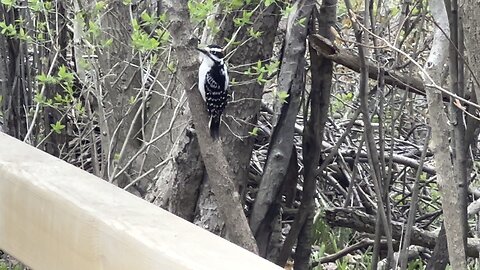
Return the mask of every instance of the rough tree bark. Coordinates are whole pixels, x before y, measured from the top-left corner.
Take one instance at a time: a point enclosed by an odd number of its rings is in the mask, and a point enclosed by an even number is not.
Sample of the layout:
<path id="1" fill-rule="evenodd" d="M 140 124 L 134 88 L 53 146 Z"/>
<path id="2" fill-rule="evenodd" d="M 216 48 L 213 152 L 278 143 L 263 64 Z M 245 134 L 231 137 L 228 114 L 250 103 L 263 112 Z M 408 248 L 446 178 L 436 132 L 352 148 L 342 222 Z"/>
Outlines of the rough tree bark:
<path id="1" fill-rule="evenodd" d="M 131 106 L 129 99 L 136 96 L 138 90 L 141 86 L 138 69 L 130 63 L 136 63 L 132 50 L 131 41 L 132 26 L 130 22 L 130 7 L 118 1 L 109 1 L 107 11 L 101 18 L 101 24 L 102 30 L 106 35 L 105 39 L 112 38 L 112 44 L 107 48 L 105 53 L 98 53 L 101 74 L 105 75 L 104 89 L 99 92 L 97 114 L 102 109 L 102 101 L 106 114 L 106 124 L 100 123 L 101 134 L 109 139 L 108 147 L 105 151 L 109 157 L 107 179 L 121 187 L 128 184 L 133 173 L 130 166 L 126 165 L 141 146 L 140 136 L 141 118 L 136 114 L 142 100 L 138 100 Z M 120 170 L 128 166 L 121 175 L 117 175 Z M 84 7 L 89 6 L 84 2 Z"/>
<path id="2" fill-rule="evenodd" d="M 233 173 L 227 162 L 222 150 L 221 143 L 212 139 L 209 134 L 208 129 L 208 117 L 201 97 L 199 91 L 196 91 L 196 86 L 198 65 L 197 54 L 195 48 L 198 44 L 198 40 L 192 36 L 193 28 L 189 22 L 190 18 L 187 0 L 180 1 L 165 1 L 164 4 L 169 15 L 170 25 L 169 29 L 171 33 L 173 41 L 173 47 L 177 56 L 191 56 L 189 57 L 182 57 L 183 61 L 179 61 L 177 78 L 185 88 L 187 95 L 188 102 L 200 147 L 200 149 L 210 181 L 212 190 L 219 204 L 220 211 L 226 224 L 227 230 L 233 242 L 253 252 L 258 253 L 258 249 L 245 217 L 239 194 L 233 181 Z"/>
<path id="3" fill-rule="evenodd" d="M 434 159 L 437 171 L 437 176 L 442 202 L 442 206 L 444 213 L 444 222 L 448 247 L 449 258 L 453 269 L 466 269 L 465 247 L 461 233 L 463 229 L 462 218 L 459 201 L 459 195 L 457 183 L 453 177 L 453 171 L 452 162 L 449 150 L 449 133 L 450 129 L 447 116 L 445 112 L 441 92 L 431 87 L 426 87 L 430 124 L 432 131 L 431 146 L 434 153 Z M 448 55 L 448 39 L 444 33 L 449 33 L 447 14 L 442 0 L 430 1 L 430 7 L 432 15 L 435 20 L 442 29 L 435 29 L 433 45 L 425 67 L 427 74 L 422 74 L 425 84 L 429 85 L 431 81 L 440 82 L 444 76 L 443 68 Z"/>
<path id="4" fill-rule="evenodd" d="M 234 173 L 233 178 L 243 199 L 248 176 L 250 160 L 255 138 L 248 133 L 257 125 L 257 117 L 260 110 L 264 85 L 252 79 L 251 75 L 244 74 L 248 67 L 237 69 L 229 74 L 232 81 L 241 82 L 241 85 L 231 86 L 230 90 L 234 97 L 226 107 L 221 128 L 221 139 L 224 154 Z M 238 28 L 234 22 L 236 14 L 232 12 L 224 16 L 218 16 L 217 21 L 222 30 L 214 36 L 204 36 L 205 42 L 225 46 L 227 38 L 231 38 L 236 33 L 236 41 L 248 40 L 236 49 L 228 60 L 228 66 L 233 67 L 243 66 L 247 63 L 255 63 L 262 60 L 266 65 L 272 56 L 273 44 L 277 33 L 271 29 L 277 29 L 280 18 L 280 5 L 273 4 L 265 8 L 262 3 L 255 3 L 243 6 L 242 10 L 255 10 L 251 18 L 252 24 L 251 29 L 263 33 L 259 38 L 250 38 L 248 28 L 244 27 Z M 219 217 L 216 202 L 212 196 L 207 176 L 202 186 L 195 220 L 196 224 L 216 233 L 222 232 L 223 223 Z M 231 48 L 226 48 L 228 53 Z M 223 9 L 219 8 L 220 14 Z"/>
<path id="5" fill-rule="evenodd" d="M 253 148 L 253 144 L 255 140 L 253 136 L 249 136 L 249 132 L 256 126 L 258 114 L 260 110 L 263 93 L 264 85 L 252 80 L 252 76 L 242 73 L 248 69 L 246 68 L 231 74 L 232 79 L 238 82 L 251 81 L 238 86 L 234 86 L 230 89 L 234 94 L 234 98 L 226 108 L 224 120 L 229 128 L 224 125 L 222 127 L 223 132 L 222 141 L 225 155 L 235 174 L 234 179 L 239 186 L 241 192 L 245 187 L 248 176 L 250 159 Z M 251 30 L 263 33 L 259 38 L 250 39 L 248 29 L 244 27 L 238 32 L 236 40 L 250 40 L 239 46 L 231 57 L 228 62 L 230 66 L 239 66 L 260 61 L 266 65 L 272 56 L 273 46 L 280 17 L 280 5 L 274 4 L 255 13 L 252 18 L 253 24 Z M 231 28 L 234 33 L 237 28 L 232 20 L 226 28 Z M 217 39 L 225 40 L 228 36 L 221 35 Z M 251 5 L 245 7 L 246 11 L 255 7 Z M 240 140 L 238 136 L 244 137 Z"/>
<path id="6" fill-rule="evenodd" d="M 28 54 L 21 51 L 25 48 L 20 40 L 0 35 L 0 47 L 3 48 L 0 52 L 0 95 L 2 96 L 0 106 L 2 106 L 3 118 L 4 121 L 2 129 L 8 134 L 19 139 L 23 140 L 27 130 L 27 112 L 25 108 L 30 106 L 29 100 L 25 100 L 28 95 L 24 95 L 23 91 L 27 82 L 27 71 L 24 66 L 28 63 Z M 18 10 L 15 8 L 8 8 L 4 5 L 0 5 L 0 20 L 6 23 L 7 25 L 14 24 L 18 17 Z M 24 67 L 22 71 L 22 66 Z"/>
<path id="7" fill-rule="evenodd" d="M 303 190 L 303 194 L 299 211 L 296 218 L 299 222 L 301 229 L 298 236 L 297 246 L 295 252 L 295 268 L 308 270 L 310 266 L 310 260 L 313 229 L 313 220 L 315 209 L 314 198 L 316 187 L 318 163 L 321 157 L 321 149 L 325 124 L 328 117 L 328 111 L 330 103 L 330 97 L 332 82 L 333 65 L 332 61 L 317 54 L 316 50 L 311 45 L 309 48 L 311 65 L 310 69 L 312 74 L 321 74 L 321 76 L 312 76 L 309 104 L 307 104 L 307 110 L 304 114 L 304 121 L 307 121 L 304 129 L 303 140 L 304 181 Z M 324 0 L 319 12 L 315 12 L 313 18 L 318 19 L 319 28 L 318 33 L 333 41 L 335 37 L 329 29 L 335 24 L 337 0 Z M 311 26 L 316 25 L 312 19 Z M 308 107 L 311 111 L 308 115 Z M 291 229 L 295 226 L 296 221 Z"/>
<path id="8" fill-rule="evenodd" d="M 292 12 L 289 16 L 287 29 L 283 51 L 283 57 L 278 80 L 278 91 L 286 91 L 289 95 L 286 101 L 282 105 L 280 118 L 274 128 L 269 147 L 267 162 L 264 169 L 264 173 L 250 219 L 250 225 L 257 239 L 262 238 L 260 234 L 268 234 L 272 232 L 267 229 L 275 215 L 267 215 L 276 202 L 277 197 L 279 193 L 281 185 L 285 177 L 292 150 L 294 129 L 294 126 L 300 106 L 301 95 L 304 88 L 304 82 L 303 78 L 304 74 L 304 59 L 307 30 L 305 24 L 307 24 L 316 1 L 306 0 L 295 1 Z M 304 23 L 298 23 L 301 19 Z"/>
<path id="9" fill-rule="evenodd" d="M 181 135 L 172 152 L 173 157 L 161 171 L 158 175 L 156 182 L 150 189 L 147 199 L 177 214 L 214 233 L 222 235 L 225 231 L 223 222 L 218 211 L 218 206 L 210 187 L 208 177 L 204 172 L 203 161 L 201 157 L 197 139 L 193 136 Z M 229 164 L 234 172 L 234 180 L 240 191 L 244 190 L 248 176 L 249 165 L 254 139 L 247 133 L 255 127 L 260 107 L 264 86 L 253 80 L 250 75 L 243 74 L 243 70 L 237 68 L 235 72 L 230 73 L 231 79 L 243 84 L 236 86 L 231 86 L 230 91 L 234 92 L 234 99 L 229 102 L 222 120 L 227 124 L 221 126 L 221 138 L 223 150 Z M 280 18 L 280 5 L 271 5 L 265 8 L 262 4 L 256 3 L 245 6 L 241 9 L 255 10 L 251 19 L 253 23 L 250 27 L 256 31 L 263 33 L 259 38 L 250 39 L 248 29 L 244 27 L 238 29 L 235 25 L 234 20 L 238 13 L 232 12 L 225 14 L 223 5 L 219 4 L 215 17 L 220 31 L 213 36 L 209 28 L 204 29 L 204 44 L 213 43 L 225 47 L 227 38 L 231 38 L 236 32 L 236 40 L 248 40 L 235 49 L 235 53 L 230 57 L 227 64 L 231 67 L 241 66 L 247 63 L 254 63 L 260 60 L 267 62 L 271 57 L 276 32 L 271 29 L 276 29 Z M 186 134 L 195 134 L 187 130 Z M 228 53 L 231 48 L 226 48 Z M 254 8 L 261 4 L 260 8 Z"/>
<path id="10" fill-rule="evenodd" d="M 44 106 L 43 113 L 45 143 L 44 147 L 46 152 L 57 157 L 60 157 L 60 147 L 64 147 L 62 151 L 68 152 L 68 145 L 65 145 L 66 141 L 66 134 L 68 127 L 66 120 L 59 109 L 48 106 Z M 59 50 L 58 55 L 55 62 L 48 64 L 54 66 L 53 70 L 53 74 L 57 74 L 60 67 L 63 66 L 67 67 L 67 46 L 69 41 L 69 37 L 67 34 L 67 28 L 65 3 L 61 2 L 56 2 L 56 10 L 57 14 L 51 14 L 48 19 L 51 28 L 55 30 L 55 35 L 52 39 L 57 44 L 50 44 L 50 51 Z M 63 95 L 64 91 L 63 87 L 57 83 L 53 85 L 47 85 L 44 94 L 45 98 L 53 100 L 56 95 Z M 54 132 L 51 126 L 58 122 L 67 127 L 60 133 Z"/>
<path id="11" fill-rule="evenodd" d="M 199 194 L 199 190 L 204 174 L 205 169 L 197 139 L 193 129 L 189 127 L 185 131 L 180 137 L 173 147 L 171 151 L 175 153 L 173 158 L 162 169 L 155 184 L 150 191 L 146 199 L 176 215 L 181 217 L 188 221 L 193 222 Z"/>
<path id="12" fill-rule="evenodd" d="M 463 12 L 464 16 L 463 20 L 464 24 L 463 25 L 465 34 L 464 37 L 467 59 L 473 74 L 471 74 L 474 79 L 475 85 L 474 89 L 476 94 L 476 102 L 480 105 L 480 85 L 478 85 L 478 80 L 480 77 L 480 46 L 477 45 L 480 44 L 480 7 L 477 0 L 464 0 L 460 1 L 459 5 L 468 8 L 464 8 L 459 12 Z"/>
<path id="13" fill-rule="evenodd" d="M 465 247 L 467 238 L 468 226 L 467 210 L 468 192 L 468 187 L 469 181 L 467 175 L 468 157 L 469 147 L 465 140 L 466 129 L 463 109 L 458 107 L 455 100 L 451 100 L 449 109 L 450 113 L 449 121 L 452 123 L 451 128 L 452 133 L 451 142 L 454 175 L 454 178 L 458 185 L 458 197 L 459 201 L 458 210 L 462 213 L 461 220 L 463 224 L 462 229 L 458 234 L 462 237 Z M 446 8 L 450 31 L 449 54 L 449 64 L 450 86 L 451 92 L 462 98 L 464 97 L 464 72 L 463 59 L 464 55 L 463 36 L 463 28 L 460 18 L 458 0 L 444 0 Z"/>

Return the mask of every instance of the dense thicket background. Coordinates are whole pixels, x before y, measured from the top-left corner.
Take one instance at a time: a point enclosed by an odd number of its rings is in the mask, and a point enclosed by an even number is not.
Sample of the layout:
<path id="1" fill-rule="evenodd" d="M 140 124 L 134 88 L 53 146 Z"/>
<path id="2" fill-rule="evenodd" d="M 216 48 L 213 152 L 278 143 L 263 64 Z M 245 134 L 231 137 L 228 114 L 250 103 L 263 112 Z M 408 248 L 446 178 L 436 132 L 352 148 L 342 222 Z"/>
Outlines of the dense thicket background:
<path id="1" fill-rule="evenodd" d="M 478 269 L 479 235 L 478 140 L 480 49 L 480 6 L 473 0 L 340 0 L 181 0 L 126 0 L 86 1 L 0 0 L 0 130 L 60 158 L 210 231 L 220 235 L 288 269 L 450 269 Z M 212 43 L 224 47 L 231 80 L 231 97 L 222 121 L 220 141 L 214 142 L 208 135 L 205 107 L 197 90 L 198 46 Z M 1 251 L 0 269 L 26 267 Z"/>

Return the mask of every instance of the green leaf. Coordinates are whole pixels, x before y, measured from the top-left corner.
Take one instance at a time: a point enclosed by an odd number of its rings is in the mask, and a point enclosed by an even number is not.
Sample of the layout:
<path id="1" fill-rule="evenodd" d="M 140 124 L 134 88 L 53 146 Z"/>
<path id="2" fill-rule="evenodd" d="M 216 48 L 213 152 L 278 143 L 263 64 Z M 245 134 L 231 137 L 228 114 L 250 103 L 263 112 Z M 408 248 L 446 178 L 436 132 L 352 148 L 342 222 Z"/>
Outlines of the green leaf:
<path id="1" fill-rule="evenodd" d="M 34 97 L 34 101 L 40 104 L 45 104 L 46 102 L 46 97 L 42 95 L 42 94 L 38 92 L 39 93 L 36 93 Z"/>
<path id="2" fill-rule="evenodd" d="M 259 71 L 262 69 L 262 64 L 261 60 L 258 60 L 256 64 L 256 70 Z"/>
<path id="3" fill-rule="evenodd" d="M 44 6 L 44 11 L 47 13 L 51 12 L 53 9 L 53 3 L 51 2 L 46 1 L 42 1 Z"/>
<path id="4" fill-rule="evenodd" d="M 174 73 L 176 70 L 175 64 L 174 62 L 170 62 L 167 64 L 167 68 L 171 71 L 170 72 Z"/>
<path id="5" fill-rule="evenodd" d="M 209 15 L 213 13 L 217 0 L 209 0 L 203 1 L 195 0 L 191 0 L 189 1 L 188 2 L 188 7 L 193 21 L 197 23 L 201 22 L 206 20 Z"/>
<path id="6" fill-rule="evenodd" d="M 146 23 L 144 24 L 150 25 L 154 23 L 155 21 L 156 20 L 145 11 L 140 15 L 141 19 Z"/>
<path id="7" fill-rule="evenodd" d="M 157 64 L 159 59 L 158 60 L 158 55 L 156 54 L 152 54 L 151 58 L 150 59 L 150 63 L 153 65 Z"/>
<path id="8" fill-rule="evenodd" d="M 54 97 L 54 101 L 56 101 L 58 103 L 63 103 L 64 99 L 63 98 L 60 94 L 56 93 L 56 95 Z"/>
<path id="9" fill-rule="evenodd" d="M 94 37 L 98 37 L 100 34 L 101 33 L 99 25 L 92 21 L 89 21 L 88 30 L 87 32 L 93 36 Z"/>
<path id="10" fill-rule="evenodd" d="M 9 8 L 13 7 L 16 1 L 14 0 L 1 0 L 0 2 L 8 8 Z"/>
<path id="11" fill-rule="evenodd" d="M 135 103 L 136 99 L 136 97 L 134 96 L 130 96 L 129 100 L 129 104 L 132 105 Z"/>
<path id="12" fill-rule="evenodd" d="M 168 20 L 166 13 L 162 13 L 159 17 L 159 19 L 158 17 L 159 22 L 163 23 L 167 22 L 167 18 Z"/>
<path id="13" fill-rule="evenodd" d="M 166 30 L 159 29 L 155 30 L 157 40 L 159 39 L 161 44 L 167 44 L 171 38 L 171 36 L 169 32 Z"/>
<path id="14" fill-rule="evenodd" d="M 145 52 L 155 50 L 159 48 L 160 46 L 160 42 L 154 38 L 149 37 L 146 33 L 140 30 L 136 31 L 134 31 L 132 35 L 132 43 L 134 47 L 135 48 L 141 52 Z"/>
<path id="15" fill-rule="evenodd" d="M 287 102 L 287 97 L 288 99 L 289 95 L 287 91 L 279 91 L 278 93 L 277 91 L 277 96 L 280 101 L 282 104 Z"/>
<path id="16" fill-rule="evenodd" d="M 58 134 L 61 134 L 61 132 L 65 127 L 65 125 L 61 124 L 60 121 L 58 121 L 54 124 L 50 124 L 51 127 L 54 132 Z"/>
<path id="17" fill-rule="evenodd" d="M 255 127 L 251 130 L 253 131 L 249 131 L 249 135 L 254 136 L 254 137 L 258 136 L 258 134 L 259 128 L 257 127 Z"/>
<path id="18" fill-rule="evenodd" d="M 260 73 L 258 77 L 257 78 L 257 82 L 261 85 L 263 84 L 268 80 L 264 79 L 264 73 Z"/>
<path id="19" fill-rule="evenodd" d="M 263 32 L 259 31 L 255 31 L 251 26 L 248 30 L 249 34 L 251 37 L 256 39 L 257 38 L 261 37 L 261 36 Z"/>
<path id="20" fill-rule="evenodd" d="M 67 67 L 64 65 L 63 65 L 59 67 L 58 73 L 57 75 L 60 80 L 68 83 L 73 83 L 74 79 L 74 74 L 67 71 Z"/>
<path id="21" fill-rule="evenodd" d="M 110 46 L 111 46 L 112 42 L 113 44 L 113 40 L 114 39 L 110 38 L 106 40 L 104 40 L 102 45 L 104 45 L 102 46 L 106 48 Z"/>
<path id="22" fill-rule="evenodd" d="M 0 270 L 8 270 L 8 264 L 6 262 L 2 261 L 0 261 Z"/>
<path id="23" fill-rule="evenodd" d="M 45 7 L 43 3 L 43 1 L 35 0 L 28 0 L 28 5 L 29 9 L 35 12 L 39 12 L 45 9 Z"/>
<path id="24" fill-rule="evenodd" d="M 252 14 L 253 16 L 253 11 L 251 11 L 249 12 L 244 10 L 242 14 L 242 17 L 234 19 L 234 24 L 238 27 L 243 26 L 247 24 L 252 24 L 251 20 Z"/>
<path id="25" fill-rule="evenodd" d="M 107 5 L 105 1 L 98 1 L 95 5 L 95 10 L 98 11 L 104 10 L 106 6 Z"/>
<path id="26" fill-rule="evenodd" d="M 283 11 L 282 9 L 282 15 L 285 17 L 289 16 L 294 10 L 294 6 L 292 5 L 288 5 L 288 7 L 287 5 Z"/>
<path id="27" fill-rule="evenodd" d="M 393 7 L 390 11 L 390 14 L 393 16 L 397 16 L 395 15 L 399 14 L 400 10 L 401 9 L 397 7 Z"/>
<path id="28" fill-rule="evenodd" d="M 75 107 L 75 109 L 79 114 L 83 114 L 85 113 L 85 109 L 82 105 L 81 102 L 77 102 L 79 103 L 76 103 L 74 107 Z"/>
<path id="29" fill-rule="evenodd" d="M 1 29 L 0 33 L 5 35 L 8 36 L 13 37 L 11 36 L 16 36 L 17 32 L 13 24 L 5 25 L 7 24 L 3 21 L 1 21 L 0 24 L 0 29 Z"/>
<path id="30" fill-rule="evenodd" d="M 278 68 L 280 63 L 277 59 L 276 61 L 273 61 L 266 65 L 266 68 L 268 76 L 270 76 L 277 72 L 278 70 Z"/>
<path id="31" fill-rule="evenodd" d="M 25 41 L 30 39 L 30 37 L 28 36 L 23 28 L 20 28 L 18 36 L 19 39 Z"/>
<path id="32" fill-rule="evenodd" d="M 227 1 L 229 2 L 228 9 L 229 10 L 237 10 L 241 8 L 244 4 L 244 1 L 242 0 L 230 0 L 232 1 Z"/>
<path id="33" fill-rule="evenodd" d="M 265 6 L 267 7 L 276 2 L 275 0 L 265 0 L 264 3 Z"/>
<path id="34" fill-rule="evenodd" d="M 305 25 L 306 17 L 304 17 L 300 19 L 296 22 L 303 27 L 305 27 Z"/>
<path id="35" fill-rule="evenodd" d="M 230 43 L 234 46 L 238 45 L 242 43 L 242 41 L 233 41 L 232 43 L 232 39 L 230 39 L 226 37 L 223 39 L 228 43 Z"/>
<path id="36" fill-rule="evenodd" d="M 57 83 L 57 79 L 54 77 L 50 75 L 47 75 L 43 73 L 41 74 L 36 76 L 37 81 L 38 79 L 39 84 L 53 84 Z"/>
<path id="37" fill-rule="evenodd" d="M 140 30 L 140 26 L 137 20 L 135 19 L 133 19 L 131 23 L 132 23 L 132 27 L 134 31 L 138 31 Z"/>

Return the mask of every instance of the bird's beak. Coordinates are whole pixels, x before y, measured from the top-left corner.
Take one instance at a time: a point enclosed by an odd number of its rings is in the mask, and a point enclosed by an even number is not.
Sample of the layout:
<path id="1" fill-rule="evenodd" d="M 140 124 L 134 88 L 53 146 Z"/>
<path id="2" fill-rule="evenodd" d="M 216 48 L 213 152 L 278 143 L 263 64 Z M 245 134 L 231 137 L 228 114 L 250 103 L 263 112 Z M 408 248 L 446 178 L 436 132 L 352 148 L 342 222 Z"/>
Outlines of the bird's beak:
<path id="1" fill-rule="evenodd" d="M 198 47 L 195 49 L 197 50 L 204 54 L 207 54 L 207 51 L 205 49 Z"/>

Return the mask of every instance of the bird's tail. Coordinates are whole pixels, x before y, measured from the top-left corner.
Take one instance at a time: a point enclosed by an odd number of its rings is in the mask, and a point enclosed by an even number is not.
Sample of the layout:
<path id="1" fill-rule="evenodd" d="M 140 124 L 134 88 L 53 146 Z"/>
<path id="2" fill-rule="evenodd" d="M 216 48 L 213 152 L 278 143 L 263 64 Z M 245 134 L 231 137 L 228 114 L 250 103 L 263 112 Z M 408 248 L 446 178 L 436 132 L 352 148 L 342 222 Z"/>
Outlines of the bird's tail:
<path id="1" fill-rule="evenodd" d="M 218 139 L 219 135 L 220 123 L 221 115 L 212 115 L 210 118 L 209 126 L 210 130 L 210 134 L 211 136 L 214 140 Z"/>

